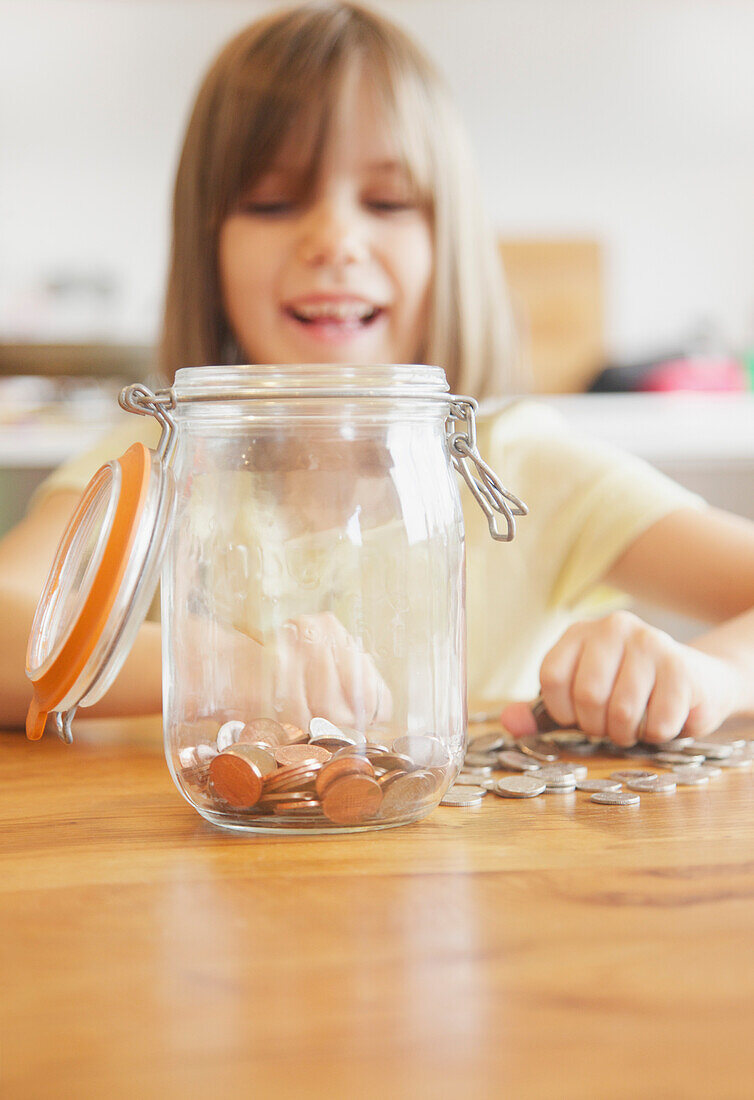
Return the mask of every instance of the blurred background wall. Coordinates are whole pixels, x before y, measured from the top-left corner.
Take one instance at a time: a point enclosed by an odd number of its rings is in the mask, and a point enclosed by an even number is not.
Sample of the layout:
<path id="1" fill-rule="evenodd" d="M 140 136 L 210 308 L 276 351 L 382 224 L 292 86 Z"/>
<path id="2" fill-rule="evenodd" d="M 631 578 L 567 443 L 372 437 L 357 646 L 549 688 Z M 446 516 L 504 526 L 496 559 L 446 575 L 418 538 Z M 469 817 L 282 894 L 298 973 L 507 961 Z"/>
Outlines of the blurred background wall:
<path id="1" fill-rule="evenodd" d="M 374 5 L 404 25 L 421 41 L 448 76 L 474 141 L 495 226 L 503 236 L 595 237 L 603 247 L 605 340 L 608 357 L 628 359 L 680 344 L 703 323 L 731 347 L 754 341 L 754 4 L 746 0 L 380 0 Z M 129 343 L 150 343 L 156 331 L 166 257 L 170 189 L 182 129 L 201 74 L 227 36 L 275 4 L 236 0 L 0 0 L 0 339 L 106 338 Z"/>

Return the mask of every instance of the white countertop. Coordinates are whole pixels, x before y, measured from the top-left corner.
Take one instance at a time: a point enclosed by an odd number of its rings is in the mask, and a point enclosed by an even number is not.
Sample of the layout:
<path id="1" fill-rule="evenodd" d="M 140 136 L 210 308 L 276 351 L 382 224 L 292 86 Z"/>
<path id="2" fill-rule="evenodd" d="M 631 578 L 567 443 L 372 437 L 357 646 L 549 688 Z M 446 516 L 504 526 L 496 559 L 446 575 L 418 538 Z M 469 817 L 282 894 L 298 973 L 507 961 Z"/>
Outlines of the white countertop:
<path id="1" fill-rule="evenodd" d="M 586 394 L 540 397 L 535 399 L 556 407 L 578 430 L 613 443 L 654 463 L 679 462 L 709 463 L 754 460 L 754 394 L 643 394 Z M 0 467 L 52 469 L 73 455 L 87 450 L 112 429 L 109 423 L 73 419 L 52 423 L 0 425 Z"/>

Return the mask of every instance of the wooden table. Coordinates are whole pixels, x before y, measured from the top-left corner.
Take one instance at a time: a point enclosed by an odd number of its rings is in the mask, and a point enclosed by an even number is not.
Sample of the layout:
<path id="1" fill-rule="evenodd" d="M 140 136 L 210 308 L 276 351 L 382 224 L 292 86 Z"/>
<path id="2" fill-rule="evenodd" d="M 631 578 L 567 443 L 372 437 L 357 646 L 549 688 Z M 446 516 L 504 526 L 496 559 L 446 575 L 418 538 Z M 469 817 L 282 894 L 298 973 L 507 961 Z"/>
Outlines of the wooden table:
<path id="1" fill-rule="evenodd" d="M 513 802 L 489 796 L 475 809 L 440 808 L 421 824 L 358 836 L 277 838 L 226 835 L 208 825 L 177 795 L 162 758 L 158 720 L 79 724 L 72 748 L 52 738 L 30 745 L 18 734 L 1 734 L 0 991 L 1 1094 L 3 1098 L 362 1097 L 750 1098 L 754 1088 L 754 774 L 729 770 L 705 788 L 679 788 L 674 796 L 645 795 L 639 808 L 602 808 L 580 793 Z M 591 759 L 590 773 L 602 776 L 617 766 L 614 761 Z"/>

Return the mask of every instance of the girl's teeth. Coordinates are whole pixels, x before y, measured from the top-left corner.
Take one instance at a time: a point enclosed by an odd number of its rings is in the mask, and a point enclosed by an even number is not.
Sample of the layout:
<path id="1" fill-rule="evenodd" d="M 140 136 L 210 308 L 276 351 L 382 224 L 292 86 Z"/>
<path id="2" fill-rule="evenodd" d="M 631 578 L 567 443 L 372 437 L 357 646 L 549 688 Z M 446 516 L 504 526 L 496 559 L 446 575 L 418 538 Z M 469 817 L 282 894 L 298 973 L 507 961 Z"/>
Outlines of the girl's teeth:
<path id="1" fill-rule="evenodd" d="M 347 304 L 324 304 L 322 305 L 311 305 L 295 307 L 292 311 L 298 318 L 307 321 L 358 321 L 363 320 L 374 313 L 375 308 L 366 304 L 361 305 Z"/>

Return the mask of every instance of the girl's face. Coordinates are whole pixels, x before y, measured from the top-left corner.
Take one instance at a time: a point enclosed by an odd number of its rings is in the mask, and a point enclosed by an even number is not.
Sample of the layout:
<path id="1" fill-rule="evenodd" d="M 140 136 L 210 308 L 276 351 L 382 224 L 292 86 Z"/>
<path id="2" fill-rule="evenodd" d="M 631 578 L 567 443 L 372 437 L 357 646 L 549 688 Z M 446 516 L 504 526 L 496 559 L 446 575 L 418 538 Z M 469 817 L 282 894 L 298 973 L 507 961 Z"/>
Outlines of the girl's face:
<path id="1" fill-rule="evenodd" d="M 243 195 L 238 208 L 222 225 L 219 242 L 219 266 L 225 314 L 246 356 L 256 363 L 317 362 L 415 362 L 420 356 L 427 328 L 433 254 L 430 218 L 413 193 L 394 142 L 367 82 L 356 70 L 353 89 L 346 89 L 312 196 L 300 200 L 298 183 L 307 170 L 307 151 L 300 138 L 285 142 L 271 170 Z"/>

